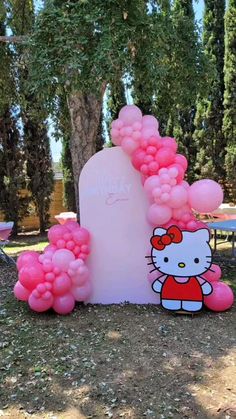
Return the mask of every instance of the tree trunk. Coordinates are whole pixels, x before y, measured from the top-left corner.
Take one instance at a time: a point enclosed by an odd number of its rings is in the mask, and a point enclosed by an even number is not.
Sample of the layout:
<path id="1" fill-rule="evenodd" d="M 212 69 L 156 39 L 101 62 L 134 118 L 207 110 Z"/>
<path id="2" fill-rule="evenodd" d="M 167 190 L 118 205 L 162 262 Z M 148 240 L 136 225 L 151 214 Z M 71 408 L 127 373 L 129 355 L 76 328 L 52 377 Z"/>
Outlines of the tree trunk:
<path id="1" fill-rule="evenodd" d="M 68 101 L 72 128 L 72 132 L 70 140 L 70 147 L 72 160 L 75 194 L 76 200 L 77 216 L 79 220 L 79 194 L 78 187 L 79 177 L 83 167 L 89 159 L 96 151 L 96 141 L 102 107 L 103 94 L 105 89 L 103 89 L 99 98 L 91 94 L 86 94 L 79 92 L 75 92 L 69 96 Z"/>

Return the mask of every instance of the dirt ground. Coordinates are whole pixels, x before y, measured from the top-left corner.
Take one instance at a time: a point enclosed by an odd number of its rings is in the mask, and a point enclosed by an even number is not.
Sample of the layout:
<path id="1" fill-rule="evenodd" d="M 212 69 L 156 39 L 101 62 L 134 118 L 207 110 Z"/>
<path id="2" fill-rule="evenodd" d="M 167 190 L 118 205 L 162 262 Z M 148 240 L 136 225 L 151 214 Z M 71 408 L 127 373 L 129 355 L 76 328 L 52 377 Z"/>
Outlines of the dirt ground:
<path id="1" fill-rule="evenodd" d="M 16 301 L 12 293 L 13 286 L 16 281 L 16 270 L 1 263 L 0 271 L 0 417 L 7 418 L 73 419 L 96 418 L 158 418 L 163 419 L 204 418 L 236 418 L 236 306 L 228 312 L 217 314 L 206 311 L 194 316 L 174 315 L 164 312 L 157 306 L 120 305 L 116 306 L 90 306 L 78 305 L 71 315 L 62 317 L 51 312 L 39 315 L 29 310 L 27 304 Z M 228 273 L 231 278 L 236 277 L 236 267 L 228 267 Z"/>

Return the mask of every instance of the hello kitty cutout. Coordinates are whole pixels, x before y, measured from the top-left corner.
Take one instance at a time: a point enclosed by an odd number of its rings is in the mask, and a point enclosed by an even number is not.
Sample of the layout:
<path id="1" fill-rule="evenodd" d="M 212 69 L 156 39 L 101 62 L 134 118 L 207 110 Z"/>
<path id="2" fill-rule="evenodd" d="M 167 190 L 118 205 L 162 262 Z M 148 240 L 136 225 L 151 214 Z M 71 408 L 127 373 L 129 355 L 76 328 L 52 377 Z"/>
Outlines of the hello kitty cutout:
<path id="1" fill-rule="evenodd" d="M 166 230 L 162 228 L 156 228 L 151 239 L 152 250 L 151 251 L 151 262 L 160 275 L 152 284 L 153 291 L 160 294 L 160 300 L 162 307 L 168 310 L 175 311 L 196 312 L 201 310 L 203 305 L 203 296 L 211 294 L 212 290 L 212 286 L 201 275 L 209 270 L 212 263 L 212 251 L 209 243 L 210 239 L 210 235 L 208 229 L 200 229 L 194 232 L 182 231 L 176 226 L 172 226 Z"/>

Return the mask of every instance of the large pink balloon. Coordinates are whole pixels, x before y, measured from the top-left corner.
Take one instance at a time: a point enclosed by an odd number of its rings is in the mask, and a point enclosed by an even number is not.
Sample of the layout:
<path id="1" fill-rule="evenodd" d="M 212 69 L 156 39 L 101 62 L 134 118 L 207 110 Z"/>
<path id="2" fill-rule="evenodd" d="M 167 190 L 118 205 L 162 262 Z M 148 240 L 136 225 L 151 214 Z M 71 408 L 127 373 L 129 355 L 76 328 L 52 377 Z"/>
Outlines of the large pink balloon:
<path id="1" fill-rule="evenodd" d="M 190 206 L 195 210 L 200 213 L 207 213 L 211 212 L 215 210 L 220 206 L 223 201 L 223 191 L 220 185 L 216 182 L 212 180 L 208 179 L 203 179 L 205 180 L 200 180 L 193 183 L 188 190 L 189 202 Z"/>
<path id="2" fill-rule="evenodd" d="M 162 204 L 164 205 L 152 204 L 148 210 L 147 217 L 149 223 L 154 226 L 162 225 L 166 223 L 171 219 L 172 215 L 172 211 L 169 206 Z"/>
<path id="3" fill-rule="evenodd" d="M 163 137 L 163 145 L 164 147 L 168 147 L 172 149 L 174 152 L 175 153 L 176 153 L 178 146 L 174 138 L 168 137 Z"/>
<path id="4" fill-rule="evenodd" d="M 156 160 L 158 163 L 160 167 L 166 167 L 170 165 L 174 162 L 175 154 L 173 150 L 171 148 L 167 147 L 163 147 L 159 149 L 156 154 Z"/>
<path id="5" fill-rule="evenodd" d="M 89 233 L 86 229 L 81 227 L 80 229 L 76 229 L 73 233 L 73 238 L 76 244 L 80 246 L 89 242 L 90 237 Z"/>
<path id="6" fill-rule="evenodd" d="M 19 281 L 17 281 L 14 287 L 14 294 L 17 299 L 23 301 L 27 301 L 29 297 L 30 293 L 30 291 L 25 288 Z"/>
<path id="7" fill-rule="evenodd" d="M 213 264 L 210 266 L 210 270 L 209 270 L 203 274 L 203 276 L 208 282 L 219 281 L 221 277 L 222 274 L 221 269 L 219 266 L 220 265 Z"/>
<path id="8" fill-rule="evenodd" d="M 52 307 L 53 302 L 53 298 L 52 294 L 48 291 L 43 297 L 37 297 L 34 292 L 32 292 L 29 298 L 28 302 L 31 309 L 37 312 L 42 312 L 46 311 Z"/>
<path id="9" fill-rule="evenodd" d="M 154 127 L 157 131 L 159 128 L 159 123 L 158 121 L 154 116 L 150 115 L 144 115 L 142 119 L 142 123 L 143 127 Z"/>
<path id="10" fill-rule="evenodd" d="M 23 251 L 19 257 L 18 256 L 17 262 L 17 266 L 18 272 L 23 266 L 30 265 L 31 265 L 38 261 L 40 254 L 35 251 Z"/>
<path id="11" fill-rule="evenodd" d="M 58 249 L 54 254 L 52 258 L 52 262 L 54 266 L 58 268 L 62 271 L 67 272 L 68 269 L 70 264 L 75 258 L 74 254 L 69 250 L 65 249 Z"/>
<path id="12" fill-rule="evenodd" d="M 213 292 L 208 296 L 204 297 L 204 303 L 209 309 L 213 311 L 220 312 L 227 310 L 233 305 L 234 299 L 234 295 L 232 289 L 226 284 L 222 282 L 213 281 L 211 284 L 213 288 Z"/>
<path id="13" fill-rule="evenodd" d="M 61 314 L 69 314 L 74 308 L 75 304 L 75 300 L 72 294 L 71 293 L 67 293 L 66 295 L 60 296 L 54 298 L 53 308 L 56 313 Z"/>
<path id="14" fill-rule="evenodd" d="M 176 163 L 182 166 L 184 170 L 185 171 L 186 171 L 188 166 L 188 162 L 186 158 L 184 158 L 186 157 L 180 154 L 177 154 L 175 158 L 175 163 Z"/>
<path id="15" fill-rule="evenodd" d="M 48 232 L 48 238 L 51 244 L 56 244 L 58 240 L 62 239 L 64 234 L 67 232 L 67 227 L 66 229 L 65 225 L 55 225 L 50 228 Z"/>
<path id="16" fill-rule="evenodd" d="M 92 289 L 91 282 L 87 280 L 83 286 L 74 286 L 71 290 L 72 293 L 76 301 L 80 301 L 81 302 L 86 301 L 89 297 L 91 293 Z"/>
<path id="17" fill-rule="evenodd" d="M 19 280 L 22 285 L 26 288 L 31 291 L 32 290 L 39 284 L 44 281 L 44 277 L 45 275 L 41 264 L 35 261 L 34 265 L 30 266 L 24 266 L 20 269 L 19 274 Z"/>
<path id="18" fill-rule="evenodd" d="M 56 278 L 53 283 L 53 287 L 52 289 L 54 294 L 57 295 L 62 295 L 68 292 L 71 287 L 71 280 L 68 275 L 64 272 Z"/>
<path id="19" fill-rule="evenodd" d="M 184 187 L 180 185 L 177 185 L 173 187 L 170 192 L 170 198 L 168 202 L 168 205 L 172 208 L 178 208 L 182 207 L 186 204 L 188 199 L 188 195 L 187 191 Z"/>
<path id="20" fill-rule="evenodd" d="M 127 126 L 131 125 L 136 122 L 142 121 L 142 113 L 140 109 L 137 106 L 133 105 L 127 105 L 123 107 L 122 108 L 119 113 L 119 119 L 123 122 L 125 126 Z"/>

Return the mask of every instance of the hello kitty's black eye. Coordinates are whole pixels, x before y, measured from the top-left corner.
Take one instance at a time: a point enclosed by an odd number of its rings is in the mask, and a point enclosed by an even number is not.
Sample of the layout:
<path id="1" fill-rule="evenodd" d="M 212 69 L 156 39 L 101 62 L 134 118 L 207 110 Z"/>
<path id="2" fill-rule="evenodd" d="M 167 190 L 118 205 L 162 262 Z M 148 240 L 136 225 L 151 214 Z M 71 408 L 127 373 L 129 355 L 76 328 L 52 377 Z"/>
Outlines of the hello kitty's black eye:
<path id="1" fill-rule="evenodd" d="M 199 258 L 195 258 L 194 261 L 195 263 L 199 263 Z"/>
<path id="2" fill-rule="evenodd" d="M 164 257 L 164 262 L 168 262 L 169 261 L 168 257 Z"/>

